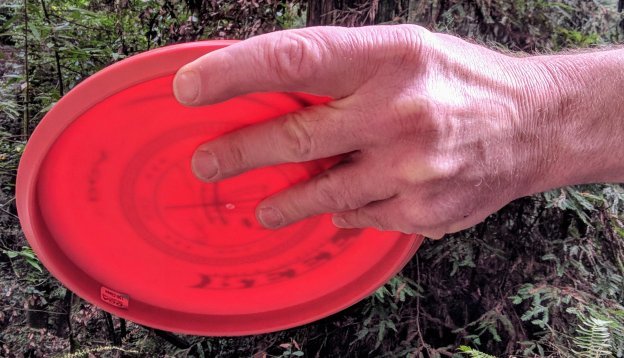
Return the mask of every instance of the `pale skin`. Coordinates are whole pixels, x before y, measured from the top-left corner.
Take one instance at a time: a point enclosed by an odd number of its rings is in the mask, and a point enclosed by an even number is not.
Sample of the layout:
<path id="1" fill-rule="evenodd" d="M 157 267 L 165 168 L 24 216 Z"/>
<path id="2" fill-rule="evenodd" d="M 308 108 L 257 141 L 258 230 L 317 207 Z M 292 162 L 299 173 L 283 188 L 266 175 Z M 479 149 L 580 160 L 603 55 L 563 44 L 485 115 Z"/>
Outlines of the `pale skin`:
<path id="1" fill-rule="evenodd" d="M 210 105 L 247 93 L 291 91 L 305 92 L 334 98 L 326 104 L 310 107 L 261 124 L 244 128 L 203 144 L 194 155 L 191 167 L 198 178 L 212 183 L 260 167 L 344 155 L 344 161 L 316 177 L 262 200 L 255 212 L 261 225 L 276 229 L 315 215 L 332 212 L 334 224 L 341 228 L 373 228 L 421 234 L 434 239 L 473 226 L 514 199 L 565 185 L 624 181 L 624 49 L 617 49 L 549 56 L 517 56 L 500 53 L 455 37 L 431 32 L 414 25 L 353 28 L 324 27 L 276 32 L 258 36 L 206 55 L 180 69 L 174 80 L 174 92 L 178 101 L 187 106 Z"/>

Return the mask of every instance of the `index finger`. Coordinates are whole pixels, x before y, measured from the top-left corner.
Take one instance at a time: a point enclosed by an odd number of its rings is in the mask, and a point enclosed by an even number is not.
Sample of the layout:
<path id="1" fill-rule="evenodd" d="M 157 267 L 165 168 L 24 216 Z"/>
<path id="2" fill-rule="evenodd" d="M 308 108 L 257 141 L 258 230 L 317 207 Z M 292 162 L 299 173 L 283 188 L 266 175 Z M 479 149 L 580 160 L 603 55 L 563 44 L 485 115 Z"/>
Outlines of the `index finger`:
<path id="1" fill-rule="evenodd" d="M 366 28 L 352 29 L 336 27 L 317 27 L 303 29 L 279 31 L 254 37 L 207 54 L 181 68 L 174 79 L 174 93 L 179 102 L 186 105 L 195 106 L 220 102 L 236 96 L 254 92 L 287 92 L 296 91 L 329 96 L 335 98 L 342 98 L 354 93 L 367 77 L 368 57 L 375 55 L 375 43 L 380 41 L 379 29 Z"/>

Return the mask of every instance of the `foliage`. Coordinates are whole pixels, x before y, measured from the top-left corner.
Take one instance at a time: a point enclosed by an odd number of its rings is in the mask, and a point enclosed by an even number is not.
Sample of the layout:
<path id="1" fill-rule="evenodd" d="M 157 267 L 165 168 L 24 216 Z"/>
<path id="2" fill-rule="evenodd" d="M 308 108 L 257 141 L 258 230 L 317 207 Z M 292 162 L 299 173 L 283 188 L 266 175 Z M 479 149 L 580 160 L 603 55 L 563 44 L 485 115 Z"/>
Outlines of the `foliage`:
<path id="1" fill-rule="evenodd" d="M 370 344 L 374 348 L 371 352 L 379 348 L 388 334 L 394 334 L 398 333 L 397 328 L 395 323 L 401 320 L 400 304 L 405 301 L 418 296 L 422 296 L 422 288 L 412 280 L 401 275 L 398 275 L 393 278 L 385 285 L 378 289 L 367 303 L 362 312 L 365 317 L 361 328 L 356 334 L 356 339 L 351 343 L 352 345 L 362 340 L 374 340 L 374 344 Z"/>
<path id="2" fill-rule="evenodd" d="M 461 345 L 463 346 L 459 346 L 459 350 L 467 356 L 471 358 L 495 358 L 494 356 L 484 353 L 467 346 Z"/>
<path id="3" fill-rule="evenodd" d="M 120 351 L 129 356 L 259 357 L 340 356 L 434 357 L 447 356 L 487 357 L 492 356 L 624 356 L 624 189 L 617 185 L 597 185 L 562 188 L 511 203 L 478 226 L 436 242 L 427 241 L 403 271 L 366 300 L 338 314 L 309 325 L 272 334 L 234 338 L 178 336 L 146 328 L 105 314 L 70 293 L 45 271 L 28 248 L 17 224 L 14 197 L 15 171 L 28 134 L 60 97 L 82 80 L 107 65 L 138 52 L 176 42 L 213 38 L 243 38 L 278 29 L 303 26 L 307 4 L 301 1 L 249 0 L 230 1 L 168 0 L 28 0 L 8 0 L 0 3 L 0 234 L 0 355 L 47 356 L 56 354 L 116 356 Z M 622 40 L 623 20 L 614 9 L 615 1 L 539 0 L 411 1 L 395 1 L 392 16 L 382 21 L 401 22 L 412 21 L 440 31 L 454 33 L 506 51 L 548 52 L 562 49 L 601 45 Z M 361 25 L 379 18 L 379 1 L 344 1 L 349 7 L 331 14 L 335 23 Z"/>
<path id="4" fill-rule="evenodd" d="M 6 250 L 2 250 L 4 254 L 5 254 L 11 259 L 19 257 L 24 259 L 31 267 L 35 269 L 41 273 L 43 273 L 43 270 L 41 264 L 37 258 L 35 254 L 31 248 L 27 246 L 23 246 L 20 251 Z"/>
<path id="5" fill-rule="evenodd" d="M 25 142 L 13 135 L 0 131 L 0 175 L 10 176 L 14 174 L 17 168 L 20 155 L 24 148 Z M 8 189 L 12 188 L 12 181 L 3 182 L 2 186 Z"/>
<path id="6" fill-rule="evenodd" d="M 119 351 L 128 354 L 138 354 L 138 351 L 128 350 L 113 346 L 102 346 L 86 349 L 80 350 L 76 352 L 63 355 L 62 358 L 80 358 L 85 357 L 92 356 L 96 353 L 111 352 Z"/>
<path id="7" fill-rule="evenodd" d="M 580 323 L 577 327 L 577 334 L 574 338 L 574 344 L 578 347 L 579 351 L 572 351 L 580 357 L 598 357 L 611 355 L 612 341 L 613 340 L 611 332 L 614 322 L 597 318 L 592 316 L 588 317 L 580 316 Z"/>
<path id="8" fill-rule="evenodd" d="M 454 33 L 496 46 L 503 46 L 509 49 L 530 52 L 540 52 L 582 47 L 619 41 L 622 34 L 619 22 L 619 16 L 613 11 L 609 11 L 597 1 L 565 0 L 556 1 L 495 0 L 491 1 L 453 1 L 447 11 L 442 12 L 434 25 L 437 29 Z M 615 7 L 614 3 L 610 6 Z"/>

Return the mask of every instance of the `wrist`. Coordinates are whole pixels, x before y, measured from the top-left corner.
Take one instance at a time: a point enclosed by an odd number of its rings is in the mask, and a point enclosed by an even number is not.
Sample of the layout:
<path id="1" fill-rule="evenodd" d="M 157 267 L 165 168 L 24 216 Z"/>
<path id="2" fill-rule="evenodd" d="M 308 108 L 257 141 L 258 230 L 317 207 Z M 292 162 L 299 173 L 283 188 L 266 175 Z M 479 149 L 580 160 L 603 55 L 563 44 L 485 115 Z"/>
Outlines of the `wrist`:
<path id="1" fill-rule="evenodd" d="M 538 56 L 521 59 L 525 64 L 524 68 L 529 69 L 523 76 L 524 81 L 521 85 L 523 102 L 521 117 L 525 119 L 535 145 L 532 149 L 534 156 L 532 178 L 525 194 L 531 194 L 567 185 L 624 181 L 624 163 L 621 159 L 624 154 L 624 102 L 621 97 L 624 92 L 624 50 L 615 50 L 583 54 L 548 56 Z"/>

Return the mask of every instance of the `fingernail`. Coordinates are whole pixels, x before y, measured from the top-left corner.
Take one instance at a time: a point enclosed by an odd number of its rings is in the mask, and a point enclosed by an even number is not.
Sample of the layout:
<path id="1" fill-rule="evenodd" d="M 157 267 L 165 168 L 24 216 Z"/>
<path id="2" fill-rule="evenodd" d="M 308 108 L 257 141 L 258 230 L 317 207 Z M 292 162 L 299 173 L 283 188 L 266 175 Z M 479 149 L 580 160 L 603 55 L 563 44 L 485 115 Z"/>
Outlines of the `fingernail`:
<path id="1" fill-rule="evenodd" d="M 349 226 L 347 222 L 343 217 L 334 215 L 332 218 L 332 221 L 335 226 L 339 228 L 349 228 L 352 226 Z"/>
<path id="2" fill-rule="evenodd" d="M 175 76 L 173 87 L 175 96 L 180 103 L 189 105 L 194 103 L 199 95 L 200 87 L 200 78 L 196 72 L 192 70 L 185 70 Z"/>
<path id="3" fill-rule="evenodd" d="M 270 207 L 266 207 L 259 210 L 258 217 L 261 222 L 265 227 L 270 228 L 275 228 L 281 226 L 283 223 L 284 219 L 281 213 L 277 209 Z"/>
<path id="4" fill-rule="evenodd" d="M 214 154 L 211 151 L 197 150 L 193 156 L 192 161 L 192 167 L 193 171 L 198 178 L 204 181 L 209 181 L 218 174 L 218 165 L 217 160 Z"/>

